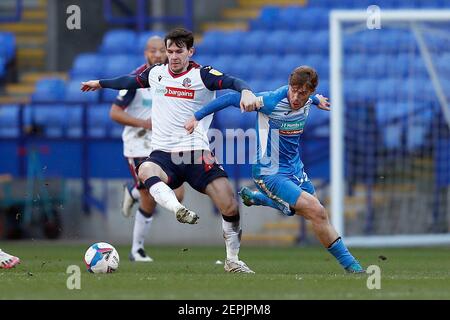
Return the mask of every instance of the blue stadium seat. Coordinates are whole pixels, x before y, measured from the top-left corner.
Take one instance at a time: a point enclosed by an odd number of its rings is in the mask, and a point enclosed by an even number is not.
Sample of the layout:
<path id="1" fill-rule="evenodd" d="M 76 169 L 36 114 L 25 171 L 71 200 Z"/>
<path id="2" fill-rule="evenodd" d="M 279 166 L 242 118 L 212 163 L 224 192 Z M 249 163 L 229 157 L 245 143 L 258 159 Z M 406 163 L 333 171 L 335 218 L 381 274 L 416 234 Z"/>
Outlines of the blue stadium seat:
<path id="1" fill-rule="evenodd" d="M 250 79 L 252 71 L 258 66 L 258 56 L 248 54 L 250 55 L 244 55 L 236 56 L 236 61 L 232 64 L 230 65 L 230 69 L 229 73 L 234 76 L 244 79 Z"/>
<path id="2" fill-rule="evenodd" d="M 119 90 L 111 89 L 103 89 L 101 92 L 101 100 L 106 103 L 113 103 L 115 100 L 119 92 Z"/>
<path id="3" fill-rule="evenodd" d="M 133 66 L 131 70 L 132 71 L 134 71 L 143 65 L 146 64 L 146 59 L 143 54 L 139 54 L 131 56 L 130 57 L 130 65 L 132 64 Z"/>
<path id="4" fill-rule="evenodd" d="M 295 68 L 303 64 L 304 64 L 304 56 L 297 54 L 288 54 L 283 57 L 278 63 L 277 67 L 273 69 L 273 76 L 277 78 L 283 78 L 287 80 L 290 74 L 294 69 Z"/>
<path id="5" fill-rule="evenodd" d="M 0 79 L 4 77 L 6 74 L 6 59 L 4 57 L 0 57 Z"/>
<path id="6" fill-rule="evenodd" d="M 268 55 L 264 55 L 258 60 L 258 64 L 256 68 L 254 68 L 250 75 L 252 79 L 259 80 L 266 80 L 264 79 L 270 80 L 273 76 L 274 70 L 278 64 L 282 61 L 282 57 L 277 55 L 266 54 Z"/>
<path id="7" fill-rule="evenodd" d="M 272 87 L 270 82 L 265 80 L 252 80 L 248 82 L 254 92 L 260 92 L 273 90 L 274 88 Z"/>
<path id="8" fill-rule="evenodd" d="M 19 117 L 19 106 L 15 105 L 4 105 L 0 107 L 0 137 L 5 138 L 14 138 L 20 136 Z"/>
<path id="9" fill-rule="evenodd" d="M 135 56 L 125 55 L 111 55 L 107 56 L 103 56 L 104 61 L 104 68 L 101 75 L 102 78 L 111 78 L 123 75 L 132 73 L 135 69 L 137 67 L 136 64 Z"/>
<path id="10" fill-rule="evenodd" d="M 136 35 L 134 31 L 123 29 L 119 29 L 117 30 L 113 30 L 109 31 L 104 35 L 102 43 L 99 52 L 106 55 L 115 54 L 125 54 L 137 51 L 136 50 Z"/>
<path id="11" fill-rule="evenodd" d="M 246 44 L 242 48 L 241 52 L 247 54 L 255 54 L 261 51 L 264 43 L 264 41 L 267 35 L 267 32 L 263 31 L 251 31 L 246 34 L 246 35 L 243 41 Z"/>
<path id="12" fill-rule="evenodd" d="M 0 57 L 4 57 L 6 61 L 8 61 L 13 58 L 16 48 L 16 43 L 14 34 L 10 32 L 0 32 Z"/>
<path id="13" fill-rule="evenodd" d="M 394 78 L 386 78 L 379 82 L 377 87 L 373 89 L 377 91 L 377 95 L 380 100 L 388 100 L 395 101 L 396 98 L 398 94 L 398 89 L 401 84 L 402 81 Z"/>
<path id="14" fill-rule="evenodd" d="M 407 78 L 412 78 L 416 77 L 421 78 L 427 78 L 429 77 L 425 62 L 421 56 L 417 55 L 411 55 L 410 53 L 398 54 L 395 67 L 396 73 L 397 71 L 397 76 L 403 76 Z M 432 61 L 435 65 L 436 68 L 439 63 L 439 58 Z M 435 69 L 438 71 L 439 73 L 439 69 Z"/>
<path id="15" fill-rule="evenodd" d="M 422 121 L 419 121 L 411 123 L 408 125 L 407 136 L 407 147 L 409 151 L 413 151 L 422 148 L 426 145 L 426 136 L 429 131 L 430 128 L 428 123 Z"/>
<path id="16" fill-rule="evenodd" d="M 263 81 L 264 85 L 262 90 L 259 92 L 264 91 L 273 91 L 279 88 L 288 84 L 288 80 L 283 78 L 275 78 L 267 81 Z"/>
<path id="17" fill-rule="evenodd" d="M 320 79 L 319 77 L 319 82 L 318 86 L 316 90 L 316 92 L 321 94 L 327 97 L 330 97 L 330 93 L 329 82 L 327 79 Z"/>
<path id="18" fill-rule="evenodd" d="M 110 125 L 111 120 L 109 116 L 110 105 L 106 104 L 99 104 L 95 105 L 91 105 L 88 109 L 88 136 L 95 138 L 103 138 L 107 137 L 108 133 L 108 129 Z"/>
<path id="19" fill-rule="evenodd" d="M 309 2 L 308 3 L 308 7 L 319 8 L 326 10 L 327 10 L 331 8 L 339 8 L 337 7 L 343 8 L 347 6 L 352 5 L 347 3 L 348 0 L 346 1 L 340 1 L 338 2 L 330 0 L 313 0 Z"/>
<path id="20" fill-rule="evenodd" d="M 363 64 L 360 65 L 359 68 L 362 69 L 363 74 L 359 74 L 362 78 L 367 77 L 368 74 L 370 77 L 379 78 L 385 78 L 389 73 L 389 68 L 395 68 L 395 58 L 388 61 L 389 57 L 393 57 L 385 54 L 380 54 L 376 55 L 369 55 L 371 56 L 366 55 Z"/>
<path id="21" fill-rule="evenodd" d="M 286 39 L 289 39 L 291 33 L 287 31 L 283 31 L 279 30 L 281 31 L 275 31 L 268 33 L 267 37 L 264 40 L 263 45 L 261 49 L 261 52 L 265 54 L 284 54 L 286 46 L 291 45 L 286 43 Z"/>
<path id="22" fill-rule="evenodd" d="M 382 132 L 383 136 L 383 140 L 385 148 L 389 150 L 401 148 L 401 142 L 403 129 L 400 123 L 393 123 L 385 126 L 383 131 Z"/>
<path id="23" fill-rule="evenodd" d="M 72 138 L 78 138 L 82 136 L 82 106 L 80 105 L 68 105 L 64 108 L 66 108 L 66 112 L 67 118 L 71 120 L 69 121 L 68 121 L 66 130 L 67 136 L 67 137 Z"/>
<path id="24" fill-rule="evenodd" d="M 242 128 L 244 120 L 239 108 L 231 107 L 229 107 L 215 113 L 215 122 L 218 127 L 221 131 L 225 132 L 226 129 L 231 129 Z"/>
<path id="25" fill-rule="evenodd" d="M 80 90 L 80 86 L 81 86 L 79 81 L 71 81 L 66 84 L 65 99 L 65 101 L 70 102 L 98 102 L 99 98 L 99 90 L 95 91 L 83 92 Z"/>
<path id="26" fill-rule="evenodd" d="M 353 79 L 350 77 L 344 77 L 343 89 L 344 95 L 344 99 L 346 102 L 347 103 L 351 103 L 357 101 L 358 101 L 356 96 L 355 95 L 355 88 L 357 81 L 358 80 Z"/>
<path id="27" fill-rule="evenodd" d="M 196 54 L 193 56 L 193 60 L 203 66 L 215 64 L 216 56 L 210 55 L 204 55 Z"/>
<path id="28" fill-rule="evenodd" d="M 303 21 L 299 22 L 299 17 L 301 13 L 301 11 L 305 10 L 304 8 L 297 6 L 287 6 L 289 7 L 285 7 L 279 12 L 274 29 L 289 30 L 295 30 L 300 29 L 301 25 Z"/>
<path id="29" fill-rule="evenodd" d="M 221 54 L 220 49 L 221 49 L 220 44 L 220 39 L 225 36 L 223 35 L 226 33 L 222 31 L 212 30 L 211 31 L 205 32 L 201 42 L 198 45 L 194 44 L 196 49 L 197 53 L 202 55 L 206 54 L 213 55 Z"/>
<path id="30" fill-rule="evenodd" d="M 243 53 L 243 48 L 245 44 L 243 41 L 246 36 L 246 32 L 238 30 L 240 31 L 233 31 L 224 33 L 222 37 L 219 40 L 220 49 L 218 54 L 223 55 L 234 55 Z"/>
<path id="31" fill-rule="evenodd" d="M 381 81 L 379 79 L 367 78 L 365 79 L 360 79 L 357 84 L 358 87 L 363 96 L 363 101 L 371 103 L 378 101 L 378 97 L 376 89 Z"/>
<path id="32" fill-rule="evenodd" d="M 395 149 L 400 149 L 404 147 L 402 144 L 402 137 L 405 132 L 406 128 L 404 121 L 403 121 L 408 113 L 409 108 L 409 104 L 403 103 L 396 104 L 391 100 L 385 100 L 377 103 L 376 108 L 376 116 L 378 125 L 383 128 L 382 132 L 384 145 L 388 150 Z"/>
<path id="33" fill-rule="evenodd" d="M 326 57 L 325 60 L 322 56 L 313 54 L 309 54 L 309 55 L 304 56 L 301 61 L 301 65 L 306 65 L 311 67 L 315 69 L 319 74 L 319 78 L 322 78 L 322 72 L 328 72 L 323 70 L 321 70 L 326 68 L 327 66 L 326 61 L 327 61 Z M 325 76 L 323 76 L 323 78 L 328 78 Z M 324 65 L 323 69 L 322 67 L 323 63 Z"/>
<path id="34" fill-rule="evenodd" d="M 32 101 L 37 102 L 46 102 L 61 101 L 64 99 L 65 91 L 65 84 L 64 80 L 57 78 L 46 78 L 39 80 L 36 84 L 35 91 L 32 96 Z"/>
<path id="35" fill-rule="evenodd" d="M 329 132 L 330 112 L 325 111 L 318 108 L 316 106 L 312 106 L 310 109 L 307 121 L 305 126 L 305 130 L 309 136 L 318 137 L 325 137 L 323 138 L 329 137 Z"/>
<path id="36" fill-rule="evenodd" d="M 311 36 L 311 33 L 307 31 L 294 31 L 296 32 L 292 32 L 292 34 L 290 38 L 289 39 L 289 43 L 285 48 L 285 53 L 288 54 L 305 54 L 309 52 L 308 49 L 308 42 Z"/>
<path id="37" fill-rule="evenodd" d="M 403 79 L 399 87 L 399 94 L 403 99 L 423 101 L 429 97 L 435 97 L 435 92 L 433 86 L 431 82 L 428 78 L 422 78 L 416 77 L 414 78 Z"/>
<path id="38" fill-rule="evenodd" d="M 109 127 L 109 133 L 110 137 L 117 138 L 121 138 L 124 127 L 124 126 L 111 119 Z"/>
<path id="39" fill-rule="evenodd" d="M 72 78 L 79 78 L 83 77 L 86 79 L 95 79 L 101 77 L 103 71 L 104 65 L 104 60 L 102 56 L 95 53 L 83 53 L 85 54 L 80 54 L 76 57 L 74 62 L 70 73 Z"/>
<path id="40" fill-rule="evenodd" d="M 366 56 L 363 54 L 350 54 L 347 59 L 343 60 L 344 73 L 345 71 L 344 76 L 347 77 L 355 78 L 360 77 L 365 77 L 367 74 L 365 70 Z"/>
<path id="41" fill-rule="evenodd" d="M 300 28 L 310 30 L 328 29 L 328 10 L 325 10 L 317 8 L 306 8 L 299 10 L 296 16 L 296 21 L 298 21 L 297 28 Z"/>
<path id="42" fill-rule="evenodd" d="M 261 9 L 261 10 L 260 14 L 258 18 L 250 22 L 250 26 L 251 30 L 271 30 L 278 29 L 278 25 L 279 19 L 278 19 L 281 9 L 280 7 L 274 6 L 266 6 Z"/>
<path id="43" fill-rule="evenodd" d="M 161 31 L 149 31 L 147 32 L 143 32 L 137 35 L 136 36 L 137 41 L 137 45 L 135 48 L 135 52 L 139 54 L 143 54 L 144 50 L 145 52 L 147 42 L 150 37 L 154 36 L 158 36 L 163 39 L 164 39 L 165 35 L 165 32 Z"/>
<path id="44" fill-rule="evenodd" d="M 67 114 L 67 110 L 65 106 L 58 104 L 52 105 L 29 105 L 25 108 L 24 115 L 24 121 L 25 125 L 29 125 L 33 124 L 37 125 L 42 128 L 45 136 L 51 138 L 59 138 L 64 136 L 65 129 L 69 121 Z"/>
<path id="45" fill-rule="evenodd" d="M 223 55 L 221 56 L 217 56 L 215 59 L 211 60 L 211 64 L 210 65 L 215 69 L 224 73 L 230 73 L 232 69 L 232 66 L 235 62 L 235 56 L 227 55 Z"/>
<path id="46" fill-rule="evenodd" d="M 351 102 L 364 103 L 372 102 L 378 99 L 376 88 L 379 86 L 377 80 L 368 78 L 366 79 L 361 79 L 355 80 L 349 79 L 345 80 L 344 85 L 344 91 L 345 99 Z"/>
<path id="47" fill-rule="evenodd" d="M 318 54 L 318 53 L 323 54 L 328 52 L 329 44 L 329 35 L 328 31 L 318 31 L 314 33 L 314 35 L 304 42 L 306 43 L 308 52 Z"/>
<path id="48" fill-rule="evenodd" d="M 396 55 L 394 59 L 390 58 L 390 60 L 394 60 L 394 63 L 390 65 L 391 72 L 389 73 L 392 74 L 395 78 L 395 76 L 400 77 L 407 77 L 409 73 L 414 62 L 414 56 L 413 56 L 409 53 L 398 53 L 400 54 Z"/>

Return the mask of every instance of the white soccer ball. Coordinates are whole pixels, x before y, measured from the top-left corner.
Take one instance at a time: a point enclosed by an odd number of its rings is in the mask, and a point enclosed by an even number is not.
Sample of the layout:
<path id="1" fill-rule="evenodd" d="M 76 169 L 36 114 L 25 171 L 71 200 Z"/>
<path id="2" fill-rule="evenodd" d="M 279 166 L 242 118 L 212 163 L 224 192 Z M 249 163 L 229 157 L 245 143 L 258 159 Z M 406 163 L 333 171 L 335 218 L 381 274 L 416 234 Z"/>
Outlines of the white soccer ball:
<path id="1" fill-rule="evenodd" d="M 115 248 L 111 245 L 107 243 L 103 242 L 99 242 L 94 244 L 88 248 L 85 254 L 84 260 L 86 265 L 89 272 L 94 273 L 109 273 L 114 272 L 118 268 L 120 259 L 119 260 L 119 255 Z"/>

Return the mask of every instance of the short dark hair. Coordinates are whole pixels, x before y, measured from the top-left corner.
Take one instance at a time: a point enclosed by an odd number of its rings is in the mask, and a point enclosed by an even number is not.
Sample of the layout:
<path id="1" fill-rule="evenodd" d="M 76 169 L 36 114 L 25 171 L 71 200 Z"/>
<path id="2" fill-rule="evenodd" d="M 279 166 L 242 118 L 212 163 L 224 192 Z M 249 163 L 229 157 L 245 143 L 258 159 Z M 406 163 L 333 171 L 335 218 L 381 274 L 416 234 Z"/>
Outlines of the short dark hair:
<path id="1" fill-rule="evenodd" d="M 194 43 L 194 36 L 192 32 L 186 29 L 182 28 L 176 28 L 171 31 L 165 36 L 164 41 L 166 48 L 168 47 L 167 41 L 169 40 L 174 43 L 175 43 L 177 47 L 181 48 L 185 46 L 188 50 L 193 47 Z"/>
<path id="2" fill-rule="evenodd" d="M 307 66 L 300 66 L 295 69 L 290 75 L 289 80 L 289 85 L 302 87 L 306 85 L 307 88 L 313 91 L 317 88 L 318 82 L 318 75 L 315 69 L 311 67 Z"/>

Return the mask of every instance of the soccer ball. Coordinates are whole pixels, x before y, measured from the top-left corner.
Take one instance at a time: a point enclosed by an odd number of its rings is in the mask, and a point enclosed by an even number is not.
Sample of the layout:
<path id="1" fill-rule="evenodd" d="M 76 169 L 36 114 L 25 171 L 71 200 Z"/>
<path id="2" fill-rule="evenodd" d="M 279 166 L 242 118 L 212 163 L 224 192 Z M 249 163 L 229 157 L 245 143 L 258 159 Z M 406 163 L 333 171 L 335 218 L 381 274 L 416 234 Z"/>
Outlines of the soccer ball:
<path id="1" fill-rule="evenodd" d="M 94 244 L 88 248 L 85 254 L 84 260 L 88 271 L 92 273 L 109 273 L 114 272 L 118 268 L 119 264 L 119 255 L 115 248 L 111 245 L 107 243 L 103 242 L 99 242 Z"/>

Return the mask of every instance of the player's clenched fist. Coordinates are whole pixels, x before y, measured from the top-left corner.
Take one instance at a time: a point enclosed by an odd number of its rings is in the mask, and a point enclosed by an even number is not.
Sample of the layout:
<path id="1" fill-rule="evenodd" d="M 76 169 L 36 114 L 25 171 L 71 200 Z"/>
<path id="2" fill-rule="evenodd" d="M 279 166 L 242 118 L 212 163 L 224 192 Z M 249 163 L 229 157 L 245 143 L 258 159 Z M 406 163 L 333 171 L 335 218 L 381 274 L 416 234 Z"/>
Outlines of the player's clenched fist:
<path id="1" fill-rule="evenodd" d="M 317 104 L 317 107 L 323 110 L 329 111 L 332 109 L 328 106 L 330 106 L 330 104 L 327 97 L 322 96 L 324 95 L 316 94 L 316 96 L 319 100 L 320 102 L 318 106 Z"/>
<path id="2" fill-rule="evenodd" d="M 255 110 L 259 108 L 260 106 L 260 100 L 254 95 L 252 91 L 248 90 L 242 90 L 241 95 L 240 106 L 241 112 L 250 112 Z"/>
<path id="3" fill-rule="evenodd" d="M 83 82 L 81 84 L 81 91 L 85 92 L 86 91 L 94 91 L 102 88 L 99 82 L 99 80 L 89 80 L 91 81 Z"/>
<path id="4" fill-rule="evenodd" d="M 188 133 L 189 134 L 191 134 L 195 129 L 199 122 L 194 116 L 187 120 L 184 126 L 184 127 Z"/>

